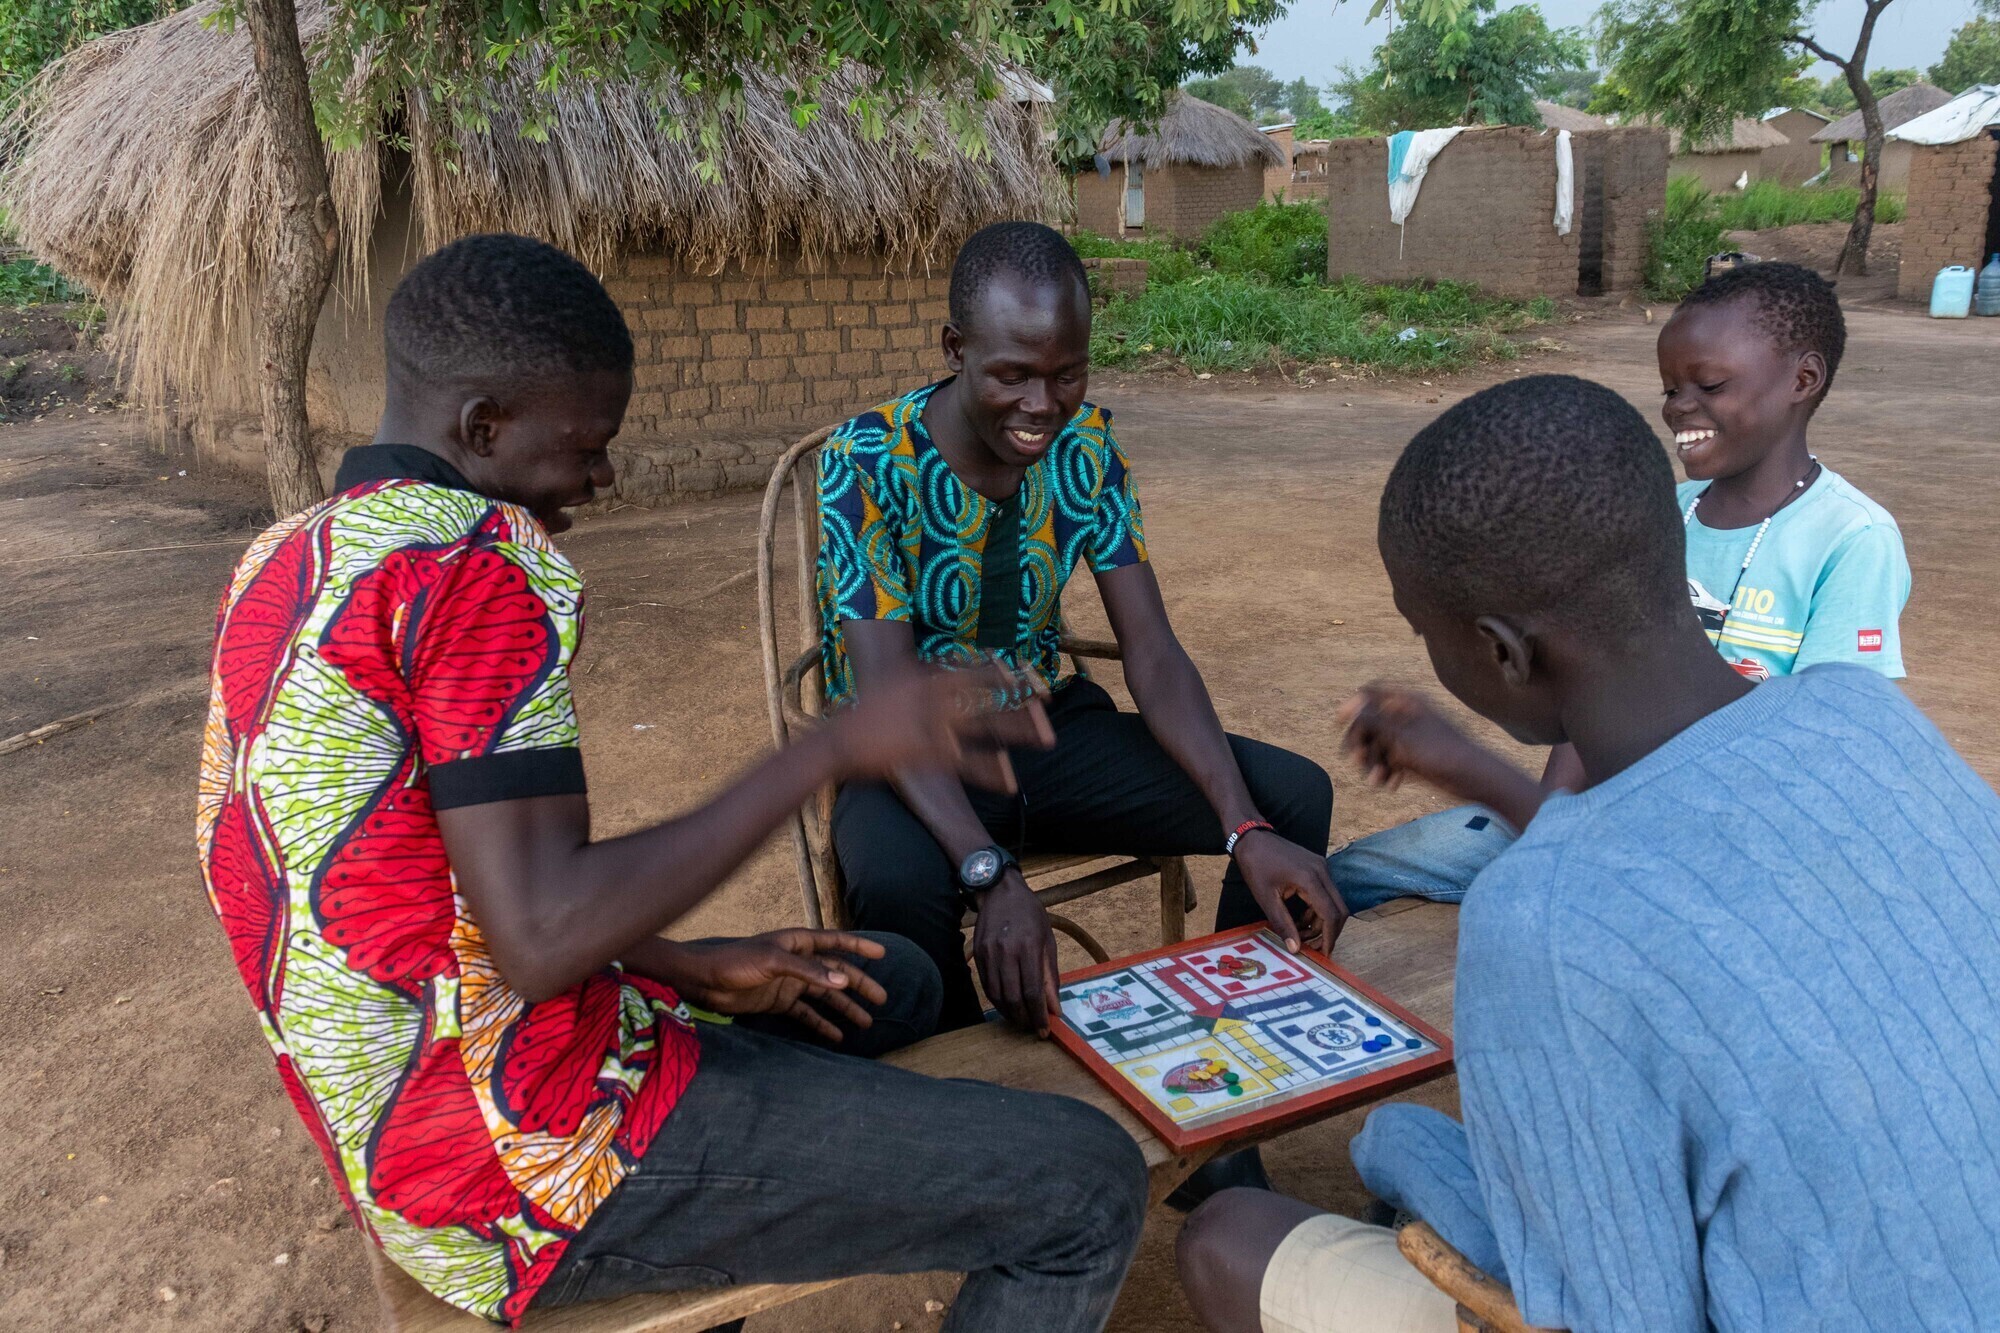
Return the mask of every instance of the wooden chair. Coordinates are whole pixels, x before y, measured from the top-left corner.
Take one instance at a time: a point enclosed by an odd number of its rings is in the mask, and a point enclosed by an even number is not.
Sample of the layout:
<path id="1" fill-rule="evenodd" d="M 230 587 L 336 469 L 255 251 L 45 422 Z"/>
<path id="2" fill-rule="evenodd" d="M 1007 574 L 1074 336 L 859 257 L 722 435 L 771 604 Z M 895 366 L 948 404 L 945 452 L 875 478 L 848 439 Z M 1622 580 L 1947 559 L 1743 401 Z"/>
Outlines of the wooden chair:
<path id="1" fill-rule="evenodd" d="M 1398 1232 L 1398 1248 L 1423 1275 L 1457 1303 L 1458 1333 L 1564 1333 L 1560 1330 L 1543 1330 L 1525 1323 L 1508 1288 L 1472 1264 L 1425 1222 L 1415 1221 Z"/>
<path id="2" fill-rule="evenodd" d="M 826 708 L 821 658 L 821 621 L 815 583 L 815 565 L 820 543 L 815 454 L 834 429 L 828 426 L 799 439 L 777 461 L 764 496 L 758 531 L 758 623 L 773 738 L 781 746 L 818 723 Z M 1186 939 L 1185 915 L 1195 902 L 1182 857 L 1129 857 L 1103 868 L 1051 882 L 1051 878 L 1109 858 L 1086 855 L 1038 855 L 1023 857 L 1022 872 L 1045 907 L 1053 908 L 1104 890 L 1153 875 L 1159 876 L 1161 941 L 1168 944 Z M 841 875 L 830 837 L 834 789 L 824 789 L 789 821 L 806 919 L 813 927 L 849 925 Z M 794 655 L 781 650 L 775 582 L 776 528 L 788 481 L 794 494 L 799 642 Z M 1064 636 L 1061 646 L 1076 665 L 1084 660 L 1119 661 L 1117 643 Z M 1051 911 L 1052 925 L 1075 940 L 1097 963 L 1109 960 L 1105 947 L 1070 917 Z"/>

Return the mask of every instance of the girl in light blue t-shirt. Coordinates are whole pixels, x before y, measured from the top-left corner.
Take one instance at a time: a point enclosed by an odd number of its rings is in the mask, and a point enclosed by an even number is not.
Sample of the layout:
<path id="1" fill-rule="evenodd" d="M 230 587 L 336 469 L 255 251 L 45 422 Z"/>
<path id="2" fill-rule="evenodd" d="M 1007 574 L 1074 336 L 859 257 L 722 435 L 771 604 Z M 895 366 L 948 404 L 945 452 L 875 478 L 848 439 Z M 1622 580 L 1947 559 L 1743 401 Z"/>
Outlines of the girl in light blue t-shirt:
<path id="1" fill-rule="evenodd" d="M 1828 661 L 1861 665 L 1895 679 L 1905 676 L 1898 621 L 1912 584 L 1900 532 L 1891 514 L 1817 459 L 1807 445 L 1807 429 L 1842 359 L 1847 331 L 1833 286 L 1811 269 L 1785 263 L 1757 263 L 1714 275 L 1683 300 L 1660 334 L 1656 351 L 1664 388 L 1663 416 L 1688 479 L 1676 491 L 1686 527 L 1687 590 L 1712 642 L 1738 672 L 1758 682 Z M 1515 832 L 1488 808 L 1464 806 L 1432 814 L 1349 843 L 1328 856 L 1329 872 L 1351 912 L 1407 895 L 1459 902 L 1476 875 L 1514 840 Z M 1543 791 L 1582 789 L 1587 779 L 1569 746 L 1558 746 L 1542 778 Z"/>

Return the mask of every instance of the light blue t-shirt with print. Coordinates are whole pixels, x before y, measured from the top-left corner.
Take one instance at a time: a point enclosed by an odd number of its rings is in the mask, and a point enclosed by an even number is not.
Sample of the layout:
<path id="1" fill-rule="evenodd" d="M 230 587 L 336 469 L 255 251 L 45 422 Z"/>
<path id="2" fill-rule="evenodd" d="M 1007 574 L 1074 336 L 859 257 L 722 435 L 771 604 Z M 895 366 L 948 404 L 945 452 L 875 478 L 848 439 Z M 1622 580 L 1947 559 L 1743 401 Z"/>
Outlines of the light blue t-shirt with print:
<path id="1" fill-rule="evenodd" d="M 1905 676 L 1898 622 L 1912 584 L 1899 527 L 1888 511 L 1825 466 L 1803 495 L 1776 513 L 1747 570 L 1742 564 L 1758 531 L 1757 526 L 1717 531 L 1702 524 L 1699 509 L 1687 524 L 1687 577 L 1689 593 L 1717 650 L 1741 673 L 1754 681 L 1788 675 L 1810 665 L 1831 662 L 1865 666 L 1893 679 Z M 1709 482 L 1681 483 L 1676 494 L 1683 513 Z"/>

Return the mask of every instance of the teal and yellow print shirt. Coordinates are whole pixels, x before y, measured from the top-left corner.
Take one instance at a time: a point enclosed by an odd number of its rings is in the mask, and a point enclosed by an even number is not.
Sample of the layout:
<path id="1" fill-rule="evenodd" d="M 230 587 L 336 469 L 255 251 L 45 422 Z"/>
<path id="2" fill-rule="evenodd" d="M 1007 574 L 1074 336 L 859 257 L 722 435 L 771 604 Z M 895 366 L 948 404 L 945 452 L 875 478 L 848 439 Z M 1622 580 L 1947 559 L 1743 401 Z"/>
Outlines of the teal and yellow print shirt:
<path id="1" fill-rule="evenodd" d="M 1127 461 L 1112 437 L 1110 412 L 1085 402 L 1008 501 L 991 501 L 958 480 L 920 420 L 935 383 L 863 413 L 834 430 L 820 451 L 817 589 L 823 627 L 822 658 L 829 700 L 840 703 L 854 688 L 841 625 L 844 620 L 890 620 L 911 622 L 920 658 L 945 664 L 974 660 L 990 650 L 1056 688 L 1065 679 L 1059 651 L 1061 589 L 1081 557 L 1098 574 L 1146 560 L 1140 509 Z M 1019 568 L 1014 597 L 1003 599 L 1010 569 Z"/>

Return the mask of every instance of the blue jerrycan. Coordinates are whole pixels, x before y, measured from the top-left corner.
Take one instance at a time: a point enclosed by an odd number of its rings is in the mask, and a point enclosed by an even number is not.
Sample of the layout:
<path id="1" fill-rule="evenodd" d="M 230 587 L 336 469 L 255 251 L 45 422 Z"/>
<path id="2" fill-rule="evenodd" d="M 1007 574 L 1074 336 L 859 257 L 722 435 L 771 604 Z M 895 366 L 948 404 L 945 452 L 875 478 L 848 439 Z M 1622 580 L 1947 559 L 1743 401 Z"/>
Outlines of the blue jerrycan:
<path id="1" fill-rule="evenodd" d="M 1975 285 L 1974 306 L 1975 313 L 1981 316 L 2000 316 L 2000 252 L 1995 252 L 1980 272 Z"/>
<path id="2" fill-rule="evenodd" d="M 1963 318 L 1969 315 L 1974 286 L 1974 275 L 1971 269 L 1962 265 L 1953 265 L 1942 268 L 1935 277 L 1932 290 L 1929 313 L 1933 318 Z"/>

